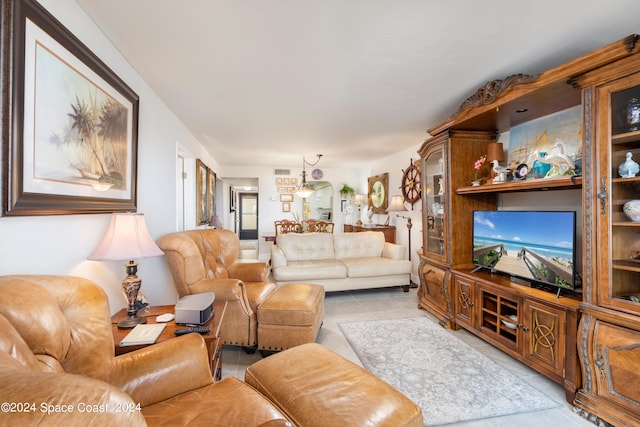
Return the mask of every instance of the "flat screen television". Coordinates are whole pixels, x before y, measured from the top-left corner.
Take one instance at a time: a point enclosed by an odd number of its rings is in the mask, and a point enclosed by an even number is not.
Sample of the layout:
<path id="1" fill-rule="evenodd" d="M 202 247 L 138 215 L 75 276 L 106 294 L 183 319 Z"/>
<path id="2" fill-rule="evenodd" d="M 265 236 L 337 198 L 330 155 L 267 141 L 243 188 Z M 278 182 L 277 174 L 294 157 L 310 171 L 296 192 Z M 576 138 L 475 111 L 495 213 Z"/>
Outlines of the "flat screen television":
<path id="1" fill-rule="evenodd" d="M 576 290 L 576 213 L 572 211 L 473 211 L 473 263 L 480 268 L 487 268 L 494 272 L 501 272 L 526 281 L 533 285 Z"/>

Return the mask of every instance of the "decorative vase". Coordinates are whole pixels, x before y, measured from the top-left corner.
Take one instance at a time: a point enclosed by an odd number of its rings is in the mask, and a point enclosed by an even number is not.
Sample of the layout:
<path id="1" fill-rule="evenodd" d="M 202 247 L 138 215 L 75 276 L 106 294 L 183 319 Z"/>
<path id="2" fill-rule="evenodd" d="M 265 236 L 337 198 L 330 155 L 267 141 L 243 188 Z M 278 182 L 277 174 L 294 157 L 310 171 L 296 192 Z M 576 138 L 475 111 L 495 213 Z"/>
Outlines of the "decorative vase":
<path id="1" fill-rule="evenodd" d="M 532 167 L 532 173 L 536 179 L 540 178 L 544 178 L 551 168 L 551 165 L 543 162 L 539 160 L 534 160 Z M 540 156 L 544 158 L 548 154 L 545 152 L 539 152 Z"/>
<path id="2" fill-rule="evenodd" d="M 475 179 L 471 181 L 472 186 L 480 186 L 481 184 L 481 180 L 479 179 Z"/>
<path id="3" fill-rule="evenodd" d="M 640 222 L 640 200 L 632 200 L 624 204 L 623 209 L 624 212 L 631 221 L 636 222 Z"/>
<path id="4" fill-rule="evenodd" d="M 632 160 L 632 153 L 627 151 L 626 156 L 626 161 L 619 165 L 618 171 L 620 176 L 623 178 L 631 178 L 636 176 L 640 170 L 640 167 L 638 163 Z"/>
<path id="5" fill-rule="evenodd" d="M 640 129 L 640 102 L 637 98 L 633 98 L 629 100 L 626 109 L 626 123 L 628 127 L 627 130 L 631 132 L 632 131 L 636 131 Z"/>

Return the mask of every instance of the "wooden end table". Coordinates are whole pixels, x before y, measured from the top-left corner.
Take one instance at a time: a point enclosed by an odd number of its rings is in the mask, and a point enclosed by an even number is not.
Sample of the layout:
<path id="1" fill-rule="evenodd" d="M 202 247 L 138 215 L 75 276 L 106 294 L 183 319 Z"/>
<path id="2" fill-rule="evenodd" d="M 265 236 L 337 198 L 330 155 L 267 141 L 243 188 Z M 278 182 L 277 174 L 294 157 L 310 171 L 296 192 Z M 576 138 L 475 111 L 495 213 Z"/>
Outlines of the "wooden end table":
<path id="1" fill-rule="evenodd" d="M 221 327 L 227 305 L 227 301 L 221 301 L 215 300 L 214 305 L 215 312 L 210 320 L 202 325 L 210 328 L 210 332 L 202 335 L 207 346 L 211 370 L 214 380 L 220 381 L 222 373 L 222 341 L 220 338 Z M 128 309 L 124 308 L 112 316 L 112 331 L 114 339 L 115 355 L 120 355 L 149 346 L 147 345 L 140 345 L 120 347 L 119 343 L 132 329 L 119 329 L 117 325 L 120 320 L 126 318 Z M 157 316 L 166 313 L 174 313 L 175 305 L 167 305 L 163 306 L 154 306 L 148 307 L 148 310 L 139 310 L 138 315 L 147 318 L 147 324 L 160 323 L 155 321 Z M 166 327 L 155 343 L 163 342 L 176 337 L 174 330 L 188 327 L 184 325 L 176 324 L 175 321 L 168 321 Z"/>

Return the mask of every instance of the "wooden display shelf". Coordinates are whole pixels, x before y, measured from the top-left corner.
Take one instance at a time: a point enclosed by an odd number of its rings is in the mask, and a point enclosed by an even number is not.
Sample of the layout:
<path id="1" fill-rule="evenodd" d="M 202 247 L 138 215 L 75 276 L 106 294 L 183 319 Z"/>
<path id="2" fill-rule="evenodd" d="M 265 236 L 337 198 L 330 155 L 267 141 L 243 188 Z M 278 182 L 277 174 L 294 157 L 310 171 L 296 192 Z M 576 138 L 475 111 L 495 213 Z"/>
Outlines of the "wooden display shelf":
<path id="1" fill-rule="evenodd" d="M 488 184 L 477 186 L 468 186 L 456 188 L 456 193 L 460 195 L 465 194 L 490 193 L 520 192 L 527 191 L 536 191 L 552 189 L 556 190 L 561 189 L 566 189 L 581 188 L 582 184 L 582 176 L 561 176 L 563 177 L 537 179 L 514 182 L 509 182 L 498 184 Z"/>

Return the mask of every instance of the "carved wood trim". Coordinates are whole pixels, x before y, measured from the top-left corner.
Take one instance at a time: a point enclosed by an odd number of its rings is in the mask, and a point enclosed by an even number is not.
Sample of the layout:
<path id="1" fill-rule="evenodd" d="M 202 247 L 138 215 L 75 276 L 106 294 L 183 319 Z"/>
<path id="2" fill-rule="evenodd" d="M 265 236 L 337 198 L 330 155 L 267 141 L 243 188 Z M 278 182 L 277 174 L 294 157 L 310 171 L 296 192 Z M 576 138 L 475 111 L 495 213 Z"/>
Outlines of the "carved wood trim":
<path id="1" fill-rule="evenodd" d="M 465 100 L 460 106 L 456 115 L 467 109 L 489 104 L 493 102 L 506 91 L 516 85 L 533 82 L 538 78 L 538 75 L 522 74 L 515 74 L 509 76 L 504 79 L 499 79 L 488 82 L 483 86 L 477 90 L 475 94 Z"/>
<path id="2" fill-rule="evenodd" d="M 628 52 L 632 52 L 634 49 L 637 42 L 640 38 L 640 36 L 636 34 L 633 34 L 626 37 L 623 42 L 627 47 Z"/>

